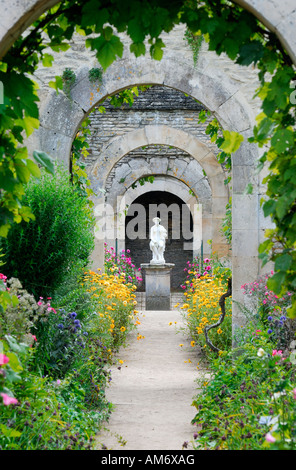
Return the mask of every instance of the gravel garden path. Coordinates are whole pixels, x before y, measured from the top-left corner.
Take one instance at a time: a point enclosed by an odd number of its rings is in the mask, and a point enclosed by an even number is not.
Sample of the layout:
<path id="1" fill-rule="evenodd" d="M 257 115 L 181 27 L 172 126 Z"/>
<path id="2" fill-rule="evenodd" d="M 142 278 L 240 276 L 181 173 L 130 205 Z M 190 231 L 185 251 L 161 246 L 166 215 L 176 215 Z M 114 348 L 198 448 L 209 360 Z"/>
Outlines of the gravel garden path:
<path id="1" fill-rule="evenodd" d="M 197 367 L 199 359 L 196 349 L 191 346 L 190 341 L 182 331 L 183 320 L 181 310 L 172 307 L 171 311 L 145 311 L 138 305 L 138 309 L 141 313 L 139 317 L 141 323 L 136 330 L 129 335 L 127 347 L 121 349 L 118 358 L 124 362 L 119 369 L 117 365 L 112 368 L 112 381 L 106 392 L 108 400 L 113 404 L 115 408 L 105 429 L 97 437 L 96 449 L 121 450 L 183 450 L 183 444 L 187 442 L 187 450 L 192 449 L 192 441 L 195 428 L 191 423 L 196 411 L 192 404 L 192 400 L 197 392 L 196 380 L 200 371 Z M 139 340 L 138 335 L 142 336 Z"/>

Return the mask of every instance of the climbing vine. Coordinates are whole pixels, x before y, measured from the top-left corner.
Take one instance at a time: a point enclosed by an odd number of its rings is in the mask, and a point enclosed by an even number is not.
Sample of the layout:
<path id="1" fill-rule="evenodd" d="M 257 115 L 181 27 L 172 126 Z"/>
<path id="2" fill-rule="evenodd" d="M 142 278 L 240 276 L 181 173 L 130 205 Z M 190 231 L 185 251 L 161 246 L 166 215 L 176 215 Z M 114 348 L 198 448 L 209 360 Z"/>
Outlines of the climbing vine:
<path id="1" fill-rule="evenodd" d="M 296 77 L 292 61 L 274 33 L 270 31 L 250 13 L 228 0 L 208 0 L 204 1 L 190 0 L 131 0 L 127 1 L 65 0 L 43 14 L 24 35 L 20 36 L 0 63 L 0 78 L 4 91 L 4 104 L 0 106 L 0 183 L 1 191 L 0 214 L 0 236 L 6 236 L 11 224 L 34 217 L 30 210 L 21 204 L 25 184 L 31 176 L 39 177 L 39 166 L 30 159 L 24 143 L 24 134 L 27 138 L 39 126 L 37 86 L 27 75 L 33 75 L 40 61 L 46 66 L 52 65 L 53 56 L 46 51 L 50 47 L 54 52 L 65 51 L 70 47 L 69 42 L 75 32 L 85 35 L 87 45 L 95 54 L 100 65 L 104 70 L 123 54 L 123 44 L 117 34 L 125 32 L 131 40 L 130 50 L 137 57 L 146 53 L 147 45 L 152 58 L 158 60 L 162 58 L 165 45 L 160 36 L 162 32 L 169 33 L 176 24 L 183 23 L 193 35 L 202 35 L 209 48 L 219 54 L 226 53 L 230 59 L 241 65 L 253 65 L 257 67 L 260 84 L 256 94 L 262 101 L 262 109 L 249 141 L 267 149 L 260 160 L 258 171 L 267 165 L 269 171 L 265 181 L 267 198 L 261 201 L 265 216 L 270 216 L 276 227 L 266 232 L 266 240 L 260 245 L 260 256 L 264 264 L 271 259 L 275 264 L 275 275 L 268 280 L 268 287 L 279 295 L 288 290 L 293 293 L 290 315 L 296 317 L 296 297 L 294 293 L 296 285 L 296 205 L 295 156 L 296 150 L 295 131 L 295 106 L 292 86 Z M 221 149 L 228 153 L 234 153 L 240 142 L 241 136 L 226 130 L 224 134 L 226 148 Z M 51 171 L 49 157 L 35 151 L 35 157 Z M 63 84 L 60 78 L 55 86 L 62 89 Z"/>
<path id="2" fill-rule="evenodd" d="M 185 38 L 187 41 L 193 53 L 193 60 L 195 67 L 197 64 L 200 49 L 204 40 L 204 39 L 202 35 L 198 33 L 194 33 L 186 29 L 185 34 Z"/>

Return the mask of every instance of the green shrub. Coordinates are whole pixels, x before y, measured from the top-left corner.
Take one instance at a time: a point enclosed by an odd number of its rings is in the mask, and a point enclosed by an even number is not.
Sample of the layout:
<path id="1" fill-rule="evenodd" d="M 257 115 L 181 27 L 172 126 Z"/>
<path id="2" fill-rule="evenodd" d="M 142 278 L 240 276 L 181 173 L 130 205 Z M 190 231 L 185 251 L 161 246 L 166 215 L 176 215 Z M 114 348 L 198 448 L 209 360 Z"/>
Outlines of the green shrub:
<path id="1" fill-rule="evenodd" d="M 0 344 L 4 348 L 0 368 L 0 450 L 87 450 L 92 448 L 95 442 L 94 437 L 110 413 L 110 407 L 108 403 L 102 402 L 94 409 L 90 409 L 86 400 L 86 395 L 82 381 L 78 381 L 71 375 L 63 380 L 53 380 L 48 377 L 41 377 L 31 372 L 30 367 L 34 354 L 34 350 L 26 345 L 19 343 L 12 337 L 6 337 Z"/>
<path id="2" fill-rule="evenodd" d="M 33 296 L 23 289 L 19 279 L 13 278 L 7 280 L 5 275 L 1 274 L 7 292 L 16 300 L 8 305 L 4 311 L 4 309 L 0 310 L 0 338 L 3 338 L 6 334 L 14 337 L 19 341 L 23 342 L 31 346 L 34 342 L 35 336 L 35 324 L 46 319 L 50 311 L 54 311 L 50 304 L 50 300 L 44 301 L 41 299 L 37 302 Z"/>
<path id="3" fill-rule="evenodd" d="M 19 279 L 25 289 L 36 297 L 52 297 L 56 289 L 75 273 L 80 272 L 82 266 L 87 266 L 89 256 L 94 246 L 93 221 L 89 211 L 87 198 L 81 197 L 69 181 L 69 172 L 58 166 L 55 176 L 44 174 L 40 180 L 34 179 L 27 185 L 24 203 L 30 207 L 35 216 L 35 220 L 27 223 L 13 224 L 7 238 L 2 240 L 2 246 L 4 254 L 5 268 L 5 274 L 9 277 L 15 277 Z"/>
<path id="4" fill-rule="evenodd" d="M 195 435 L 195 449 L 218 450 L 232 450 L 295 449 L 296 443 L 295 423 L 296 413 L 295 363 L 291 353 L 273 349 L 268 333 L 260 330 L 252 331 L 248 328 L 249 333 L 245 331 L 244 342 L 238 345 L 238 349 L 223 353 L 220 357 L 212 358 L 210 369 L 205 376 L 200 379 L 199 384 L 200 393 L 196 397 L 193 404 L 198 408 L 194 423 L 198 426 Z"/>

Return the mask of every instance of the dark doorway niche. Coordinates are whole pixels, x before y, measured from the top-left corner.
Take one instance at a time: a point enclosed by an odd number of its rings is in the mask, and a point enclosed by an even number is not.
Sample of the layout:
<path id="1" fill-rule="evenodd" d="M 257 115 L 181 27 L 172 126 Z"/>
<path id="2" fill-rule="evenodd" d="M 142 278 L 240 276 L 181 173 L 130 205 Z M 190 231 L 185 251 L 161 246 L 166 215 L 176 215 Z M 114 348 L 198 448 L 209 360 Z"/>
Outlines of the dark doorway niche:
<path id="1" fill-rule="evenodd" d="M 161 224 L 167 229 L 168 235 L 164 257 L 166 262 L 175 264 L 171 277 L 171 287 L 172 291 L 181 291 L 180 285 L 184 282 L 185 276 L 184 269 L 188 260 L 192 260 L 193 255 L 192 246 L 193 219 L 188 206 L 176 195 L 168 192 L 156 191 L 151 191 L 137 198 L 130 206 L 126 217 L 125 226 L 125 244 L 126 250 L 130 250 L 130 256 L 137 269 L 143 263 L 149 263 L 152 258 L 152 253 L 149 247 L 149 237 L 150 229 L 153 224 L 152 219 L 157 216 L 161 218 Z M 145 291 L 145 284 L 144 280 L 138 291 Z"/>

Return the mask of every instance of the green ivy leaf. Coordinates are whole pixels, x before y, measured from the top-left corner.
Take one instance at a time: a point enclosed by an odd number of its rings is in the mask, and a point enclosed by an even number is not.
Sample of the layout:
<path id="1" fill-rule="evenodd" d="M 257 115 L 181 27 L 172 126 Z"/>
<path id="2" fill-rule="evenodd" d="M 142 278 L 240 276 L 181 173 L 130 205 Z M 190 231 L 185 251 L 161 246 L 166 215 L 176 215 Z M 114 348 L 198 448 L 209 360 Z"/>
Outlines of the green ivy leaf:
<path id="1" fill-rule="evenodd" d="M 46 153 L 41 151 L 36 151 L 36 149 L 33 153 L 33 156 L 37 163 L 38 163 L 44 167 L 47 172 L 53 175 L 54 175 L 55 172 L 54 167 L 54 163 L 51 157 Z"/>
<path id="2" fill-rule="evenodd" d="M 17 159 L 14 164 L 14 165 L 16 172 L 18 178 L 21 183 L 25 184 L 29 181 L 31 174 L 25 163 L 21 160 Z"/>
<path id="3" fill-rule="evenodd" d="M 161 60 L 163 56 L 163 47 L 165 47 L 165 45 L 161 39 L 159 38 L 157 39 L 156 39 L 154 43 L 151 44 L 150 51 L 151 57 L 156 60 Z"/>
<path id="4" fill-rule="evenodd" d="M 62 90 L 63 90 L 63 79 L 59 76 L 55 76 L 55 81 L 49 81 L 49 86 L 57 91 L 58 94 L 59 89 Z"/>
<path id="5" fill-rule="evenodd" d="M 275 261 L 275 270 L 278 271 L 286 271 L 291 267 L 292 261 L 293 261 L 291 256 L 287 253 L 286 254 L 278 256 Z"/>
<path id="6" fill-rule="evenodd" d="M 263 57 L 264 53 L 264 46 L 259 40 L 255 40 L 247 44 L 242 45 L 240 48 L 239 52 L 239 56 L 236 62 L 242 65 L 248 66 L 252 63 L 256 63 Z"/>
<path id="7" fill-rule="evenodd" d="M 39 168 L 32 160 L 28 159 L 27 159 L 26 163 L 29 170 L 32 175 L 38 178 L 41 176 L 41 172 Z"/>
<path id="8" fill-rule="evenodd" d="M 267 287 L 276 294 L 278 295 L 280 294 L 282 289 L 282 285 L 285 279 L 286 275 L 286 273 L 282 271 L 275 273 L 273 276 L 268 279 L 267 283 Z"/>
<path id="9" fill-rule="evenodd" d="M 289 148 L 293 146 L 294 142 L 294 134 L 292 130 L 286 129 L 278 129 L 275 133 L 271 139 L 271 143 L 272 145 L 278 153 L 281 153 L 286 151 L 290 149 Z"/>
<path id="10" fill-rule="evenodd" d="M 145 44 L 141 43 L 132 43 L 130 46 L 130 51 L 137 57 L 139 57 L 141 55 L 145 55 L 146 49 Z"/>
<path id="11" fill-rule="evenodd" d="M 54 58 L 51 54 L 45 53 L 42 58 L 42 65 L 45 67 L 52 67 L 52 64 L 54 60 Z"/>
<path id="12" fill-rule="evenodd" d="M 101 36 L 89 41 L 88 43 L 91 47 L 92 50 L 96 50 L 96 56 L 103 69 L 106 70 L 118 57 L 122 57 L 124 47 L 122 43 L 118 37 L 114 35 L 110 36 L 110 32 L 106 27 L 105 32 L 105 36 Z"/>
<path id="13" fill-rule="evenodd" d="M 128 24 L 128 28 L 127 32 L 131 38 L 134 43 L 143 43 L 143 42 L 145 38 L 145 34 L 143 26 L 140 20 L 136 18 L 134 18 L 130 20 Z"/>
<path id="14" fill-rule="evenodd" d="M 234 131 L 223 130 L 224 141 L 220 146 L 221 149 L 225 152 L 230 154 L 236 152 L 240 146 L 242 141 L 244 140 L 244 137 L 238 133 Z"/>
<path id="15" fill-rule="evenodd" d="M 271 199 L 265 202 L 264 203 L 263 208 L 264 216 L 267 217 L 273 213 L 275 209 L 276 203 L 277 202 Z"/>

